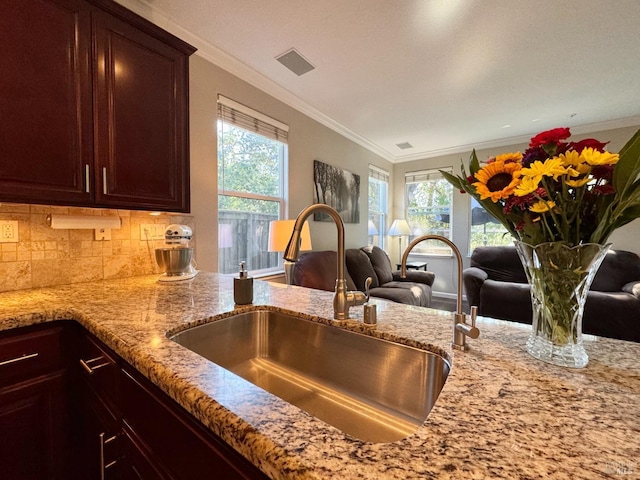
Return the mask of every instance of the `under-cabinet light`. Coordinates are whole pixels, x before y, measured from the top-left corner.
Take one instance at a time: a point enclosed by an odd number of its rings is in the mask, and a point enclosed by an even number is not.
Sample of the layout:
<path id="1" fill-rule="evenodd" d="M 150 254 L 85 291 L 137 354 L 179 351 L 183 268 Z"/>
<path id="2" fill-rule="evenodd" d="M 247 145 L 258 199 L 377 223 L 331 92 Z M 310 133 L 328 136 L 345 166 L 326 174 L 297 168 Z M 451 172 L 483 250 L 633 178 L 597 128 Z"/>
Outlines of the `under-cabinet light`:
<path id="1" fill-rule="evenodd" d="M 121 228 L 121 218 L 118 216 L 92 216 L 88 215 L 82 216 L 51 214 L 47 216 L 47 224 L 54 229 L 117 229 Z"/>

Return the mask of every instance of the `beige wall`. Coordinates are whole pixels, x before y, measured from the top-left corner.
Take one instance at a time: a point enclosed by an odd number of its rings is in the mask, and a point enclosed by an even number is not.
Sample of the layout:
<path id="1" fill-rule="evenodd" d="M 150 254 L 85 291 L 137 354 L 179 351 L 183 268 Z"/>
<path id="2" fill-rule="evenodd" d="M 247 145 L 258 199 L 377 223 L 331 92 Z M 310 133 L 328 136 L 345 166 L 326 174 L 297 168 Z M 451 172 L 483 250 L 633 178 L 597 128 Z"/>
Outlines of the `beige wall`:
<path id="1" fill-rule="evenodd" d="M 315 159 L 350 171 L 361 176 L 360 207 L 360 224 L 345 224 L 345 242 L 348 247 L 358 247 L 367 244 L 367 213 L 368 165 L 372 164 L 391 172 L 392 164 L 332 130 L 218 67 L 196 54 L 190 58 L 191 178 L 192 211 L 198 229 L 198 238 L 196 256 L 199 268 L 210 271 L 217 271 L 217 220 L 216 103 L 218 93 L 289 125 L 289 162 L 287 216 L 294 219 L 303 208 L 313 203 L 313 163 Z M 315 222 L 310 220 L 312 241 L 314 250 L 336 249 L 336 229 L 332 222 Z"/>
<path id="2" fill-rule="evenodd" d="M 403 163 L 394 165 L 393 196 L 393 202 L 394 208 L 392 216 L 396 218 L 405 218 L 404 184 L 405 173 L 428 169 L 438 169 L 446 167 L 453 167 L 455 173 L 460 172 L 461 160 L 466 165 L 472 151 Z M 469 225 L 470 219 L 469 196 L 455 191 L 453 205 L 453 236 L 452 240 L 460 249 L 465 259 L 465 267 L 468 263 L 469 245 Z M 451 258 L 426 257 L 430 270 L 436 272 L 436 280 L 434 286 L 434 292 L 455 293 L 456 278 L 455 261 Z M 609 151 L 618 152 L 640 127 L 628 127 L 571 136 L 573 141 L 591 137 L 603 141 L 610 141 L 607 147 Z M 640 254 L 640 220 L 636 220 L 615 232 L 610 239 L 614 249 L 628 250 Z M 477 150 L 477 156 L 481 161 L 498 154 L 513 151 L 523 151 L 527 148 L 527 144 L 516 144 L 497 148 Z M 394 249 L 391 254 L 395 258 L 398 243 L 392 242 L 390 244 Z"/>

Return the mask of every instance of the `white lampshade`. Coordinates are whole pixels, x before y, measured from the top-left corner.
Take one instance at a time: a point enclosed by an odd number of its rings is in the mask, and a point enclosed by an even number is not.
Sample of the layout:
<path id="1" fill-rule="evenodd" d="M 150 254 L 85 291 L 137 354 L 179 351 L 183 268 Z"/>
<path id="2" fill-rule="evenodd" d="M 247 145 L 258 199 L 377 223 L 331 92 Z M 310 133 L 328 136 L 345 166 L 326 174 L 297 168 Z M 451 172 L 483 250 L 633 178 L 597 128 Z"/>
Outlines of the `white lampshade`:
<path id="1" fill-rule="evenodd" d="M 231 224 L 218 224 L 218 247 L 219 249 L 231 247 L 233 245 L 232 226 Z"/>
<path id="2" fill-rule="evenodd" d="M 276 220 L 269 223 L 269 233 L 268 252 L 284 252 L 292 236 L 295 220 Z M 312 250 L 310 231 L 308 222 L 305 221 L 301 233 L 301 245 L 300 250 L 305 251 Z"/>
<path id="3" fill-rule="evenodd" d="M 391 228 L 387 231 L 390 236 L 403 236 L 412 235 L 412 232 L 406 220 L 402 219 L 397 219 L 393 221 Z"/>

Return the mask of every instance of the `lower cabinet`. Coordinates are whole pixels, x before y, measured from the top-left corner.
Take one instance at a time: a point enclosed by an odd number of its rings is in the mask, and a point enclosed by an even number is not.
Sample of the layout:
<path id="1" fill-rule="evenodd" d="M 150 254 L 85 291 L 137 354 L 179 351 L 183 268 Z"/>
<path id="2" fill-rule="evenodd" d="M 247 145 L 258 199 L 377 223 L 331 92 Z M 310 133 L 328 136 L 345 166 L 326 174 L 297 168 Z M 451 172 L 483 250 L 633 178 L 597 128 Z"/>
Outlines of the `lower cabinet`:
<path id="1" fill-rule="evenodd" d="M 197 422 L 185 411 L 163 392 L 132 368 L 124 366 L 120 380 L 121 396 L 121 404 L 124 427 L 129 443 L 137 449 L 135 454 L 144 457 L 144 463 L 138 468 L 155 467 L 154 473 L 149 478 L 184 480 L 205 478 L 226 480 L 255 479 L 267 479 L 264 474 L 220 439 Z M 139 472 L 133 462 L 137 464 L 140 460 L 133 458 L 131 468 L 134 472 Z M 144 476 L 133 476 L 128 478 L 148 478 Z"/>
<path id="2" fill-rule="evenodd" d="M 6 388 L 0 389 L 0 476 L 4 480 L 20 480 L 65 479 L 65 464 L 64 457 L 66 453 L 67 439 L 64 405 L 65 380 L 63 374 L 53 374 L 44 376 Z"/>
<path id="3" fill-rule="evenodd" d="M 91 334 L 74 322 L 58 322 L 0 332 L 0 479 L 6 480 L 199 480 L 204 478 L 226 480 L 267 479 L 263 473 L 196 420 L 174 401 Z"/>
<path id="4" fill-rule="evenodd" d="M 70 463 L 67 457 L 71 440 L 69 427 L 68 390 L 68 378 L 65 366 L 64 347 L 64 327 L 57 325 L 28 327 L 9 332 L 0 332 L 0 477 L 4 480 L 16 480 L 65 479 Z"/>

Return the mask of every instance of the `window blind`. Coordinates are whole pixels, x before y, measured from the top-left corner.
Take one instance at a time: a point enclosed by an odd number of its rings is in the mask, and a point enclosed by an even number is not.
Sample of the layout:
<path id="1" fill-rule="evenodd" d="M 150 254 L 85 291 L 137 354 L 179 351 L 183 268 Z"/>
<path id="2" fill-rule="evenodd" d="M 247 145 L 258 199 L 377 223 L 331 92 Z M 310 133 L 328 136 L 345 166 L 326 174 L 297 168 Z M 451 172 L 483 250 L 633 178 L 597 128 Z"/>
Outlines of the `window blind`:
<path id="1" fill-rule="evenodd" d="M 218 95 L 218 118 L 223 121 L 228 122 L 236 126 L 252 132 L 254 132 L 271 139 L 279 141 L 283 143 L 287 143 L 289 126 L 281 122 L 248 107 L 221 95 Z"/>
<path id="2" fill-rule="evenodd" d="M 405 183 L 417 183 L 421 182 L 437 180 L 443 178 L 442 174 L 439 172 L 442 170 L 449 173 L 453 173 L 452 167 L 442 167 L 444 168 L 429 170 L 425 170 L 410 172 L 405 173 Z"/>
<path id="3" fill-rule="evenodd" d="M 372 178 L 389 183 L 389 172 L 388 172 L 373 165 L 369 165 L 369 177 Z"/>

